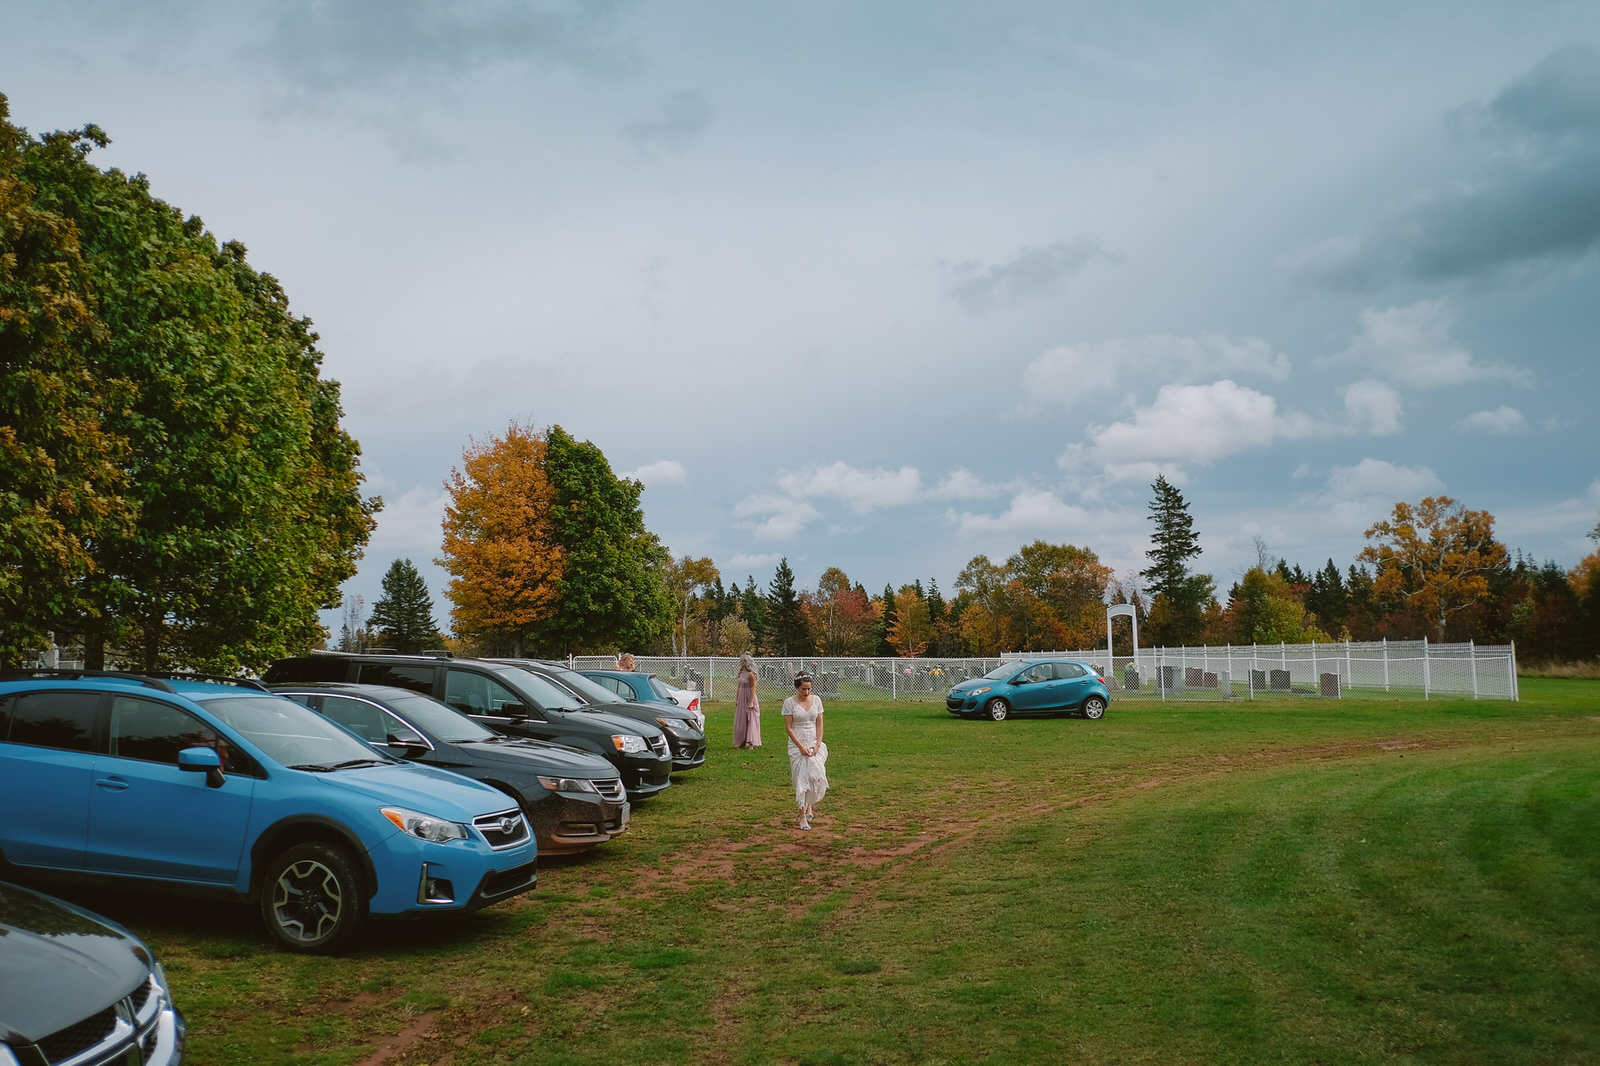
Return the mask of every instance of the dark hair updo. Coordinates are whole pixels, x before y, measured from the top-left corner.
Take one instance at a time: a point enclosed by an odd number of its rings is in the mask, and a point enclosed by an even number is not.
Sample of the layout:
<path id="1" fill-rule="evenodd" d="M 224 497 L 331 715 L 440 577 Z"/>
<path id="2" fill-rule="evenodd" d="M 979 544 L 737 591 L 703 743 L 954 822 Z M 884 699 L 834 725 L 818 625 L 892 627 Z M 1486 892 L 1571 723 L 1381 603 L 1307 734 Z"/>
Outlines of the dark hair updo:
<path id="1" fill-rule="evenodd" d="M 796 674 L 794 680 L 794 685 L 797 690 L 803 683 L 813 683 L 813 679 L 811 674 L 802 671 Z"/>

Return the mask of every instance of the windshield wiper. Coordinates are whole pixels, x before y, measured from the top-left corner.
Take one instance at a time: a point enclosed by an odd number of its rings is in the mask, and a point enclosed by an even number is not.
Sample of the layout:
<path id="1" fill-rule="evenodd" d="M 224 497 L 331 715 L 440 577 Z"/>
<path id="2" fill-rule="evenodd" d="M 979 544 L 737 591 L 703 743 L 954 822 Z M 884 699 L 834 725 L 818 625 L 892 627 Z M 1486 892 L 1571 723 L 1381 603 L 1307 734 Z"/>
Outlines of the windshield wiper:
<path id="1" fill-rule="evenodd" d="M 378 765 L 387 765 L 390 760 L 378 759 L 352 759 L 337 763 L 332 765 L 329 769 L 336 770 L 361 766 Z"/>
<path id="2" fill-rule="evenodd" d="M 314 772 L 330 772 L 332 768 L 324 764 L 295 764 L 288 767 L 290 769 L 300 770 Z"/>

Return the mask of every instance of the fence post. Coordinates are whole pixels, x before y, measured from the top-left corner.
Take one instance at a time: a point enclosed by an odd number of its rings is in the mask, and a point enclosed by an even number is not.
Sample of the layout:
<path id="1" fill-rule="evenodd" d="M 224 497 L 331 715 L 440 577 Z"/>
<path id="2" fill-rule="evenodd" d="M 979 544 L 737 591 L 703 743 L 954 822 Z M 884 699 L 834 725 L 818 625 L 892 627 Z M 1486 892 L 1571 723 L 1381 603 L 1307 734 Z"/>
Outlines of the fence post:
<path id="1" fill-rule="evenodd" d="M 1384 674 L 1384 688 L 1386 692 L 1390 691 L 1390 680 L 1389 655 L 1387 645 L 1387 638 L 1386 635 L 1383 639 L 1382 653 Z"/>
<path id="2" fill-rule="evenodd" d="M 1423 665 L 1423 678 L 1424 698 L 1426 701 L 1429 697 L 1430 683 L 1431 677 L 1430 673 L 1431 665 L 1429 655 L 1429 646 L 1426 634 L 1423 639 L 1422 659 Z"/>
<path id="3" fill-rule="evenodd" d="M 1475 641 L 1469 638 L 1469 655 L 1471 662 L 1471 670 L 1473 697 L 1476 701 L 1478 697 L 1478 683 L 1476 661 Z"/>
<path id="4" fill-rule="evenodd" d="M 897 702 L 897 673 L 891 661 L 891 665 L 889 669 L 891 676 L 891 702 Z"/>

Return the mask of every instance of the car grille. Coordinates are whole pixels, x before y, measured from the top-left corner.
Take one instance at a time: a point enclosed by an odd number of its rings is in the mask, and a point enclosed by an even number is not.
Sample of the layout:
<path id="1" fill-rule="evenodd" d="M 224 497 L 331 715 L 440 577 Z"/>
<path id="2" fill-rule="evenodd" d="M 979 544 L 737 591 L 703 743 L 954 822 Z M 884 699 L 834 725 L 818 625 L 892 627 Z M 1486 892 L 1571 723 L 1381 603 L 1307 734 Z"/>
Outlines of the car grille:
<path id="1" fill-rule="evenodd" d="M 531 862 L 505 871 L 492 873 L 485 877 L 480 888 L 480 895 L 487 900 L 492 900 L 520 890 L 536 883 L 536 863 Z"/>
<path id="2" fill-rule="evenodd" d="M 652 751 L 659 757 L 670 758 L 672 753 L 666 739 L 665 735 L 650 740 L 649 745 Z"/>
<path id="3" fill-rule="evenodd" d="M 626 797 L 625 788 L 620 778 L 613 778 L 592 781 L 601 798 L 614 802 L 620 802 Z"/>
<path id="4" fill-rule="evenodd" d="M 530 831 L 525 818 L 519 810 L 513 809 L 480 817 L 474 819 L 473 825 L 484 837 L 493 849 L 500 850 L 518 845 L 529 839 Z"/>
<path id="5" fill-rule="evenodd" d="M 947 699 L 947 708 L 950 710 L 957 710 L 961 709 L 965 701 L 965 697 L 959 696 L 949 696 Z"/>
<path id="6" fill-rule="evenodd" d="M 127 1062 L 131 1046 L 137 1043 L 141 1049 L 141 1060 L 150 1058 L 159 1034 L 159 1016 L 163 1001 L 159 996 L 153 997 L 156 987 L 153 976 L 126 998 L 83 1020 L 47 1036 L 37 1044 L 38 1050 L 49 1064 L 71 1062 L 76 1066 L 108 1066 Z"/>

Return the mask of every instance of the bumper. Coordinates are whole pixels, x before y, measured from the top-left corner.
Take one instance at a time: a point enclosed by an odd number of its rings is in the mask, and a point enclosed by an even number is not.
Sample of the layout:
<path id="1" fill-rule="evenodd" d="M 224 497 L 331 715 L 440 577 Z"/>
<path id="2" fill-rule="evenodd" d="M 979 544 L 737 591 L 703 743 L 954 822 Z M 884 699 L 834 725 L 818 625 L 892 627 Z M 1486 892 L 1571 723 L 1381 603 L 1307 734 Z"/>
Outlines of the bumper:
<path id="1" fill-rule="evenodd" d="M 707 745 L 704 736 L 697 739 L 684 739 L 675 737 L 669 734 L 668 740 L 672 750 L 672 771 L 681 771 L 695 768 L 703 765 L 706 759 Z"/>
<path id="2" fill-rule="evenodd" d="M 630 799 L 635 797 L 651 795 L 668 787 L 673 766 L 673 758 L 651 755 L 647 757 L 626 756 L 623 761 L 617 764 Z"/>
<path id="3" fill-rule="evenodd" d="M 631 805 L 625 800 L 609 800 L 599 796 L 556 794 L 530 807 L 528 812 L 538 843 L 540 855 L 571 854 L 602 844 L 625 831 L 631 816 Z"/>
<path id="4" fill-rule="evenodd" d="M 376 871 L 378 889 L 368 904 L 372 917 L 418 917 L 433 913 L 462 913 L 529 890 L 537 883 L 537 845 L 532 835 L 523 843 L 497 851 L 478 841 L 429 842 L 398 833 L 368 854 Z"/>

